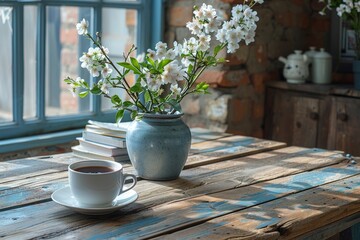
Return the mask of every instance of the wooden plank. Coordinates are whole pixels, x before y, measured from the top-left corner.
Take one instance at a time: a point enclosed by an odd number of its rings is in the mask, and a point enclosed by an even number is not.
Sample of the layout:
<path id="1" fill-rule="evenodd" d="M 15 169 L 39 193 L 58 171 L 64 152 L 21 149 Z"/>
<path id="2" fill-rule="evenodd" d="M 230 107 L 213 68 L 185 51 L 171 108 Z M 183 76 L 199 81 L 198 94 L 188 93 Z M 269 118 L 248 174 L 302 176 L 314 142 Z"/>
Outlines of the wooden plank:
<path id="1" fill-rule="evenodd" d="M 324 207 L 320 194 L 327 196 L 323 191 L 324 187 L 309 191 L 303 197 L 317 201 L 313 208 L 300 208 L 301 203 L 308 204 L 304 201 L 299 201 L 293 197 L 295 193 L 299 193 L 299 197 L 305 190 L 343 179 L 353 181 L 351 188 L 357 188 L 360 192 L 360 169 L 356 167 L 349 167 L 345 164 L 340 164 L 336 166 L 319 169 L 309 172 L 304 172 L 296 175 L 244 187 L 178 201 L 157 206 L 136 214 L 131 214 L 125 217 L 119 215 L 102 219 L 96 223 L 80 228 L 74 227 L 74 223 L 71 218 L 62 217 L 61 221 L 72 221 L 73 232 L 63 228 L 63 235 L 58 229 L 64 227 L 55 219 L 48 220 L 42 225 L 31 223 L 31 229 L 24 229 L 20 226 L 10 225 L 6 227 L 7 232 L 0 232 L 0 236 L 16 238 L 23 238 L 57 236 L 65 239 L 73 237 L 84 239 L 88 238 L 97 239 L 119 238 L 124 239 L 142 239 L 154 237 L 184 229 L 183 235 L 173 235 L 168 239 L 185 239 L 190 234 L 189 240 L 197 237 L 190 227 L 213 219 L 219 226 L 211 225 L 211 229 L 217 228 L 229 231 L 228 226 L 224 227 L 227 223 L 221 216 L 240 211 L 239 215 L 243 216 L 240 210 L 252 207 L 246 218 L 232 218 L 231 224 L 240 228 L 247 226 L 246 231 L 253 229 L 265 234 L 282 231 L 278 228 L 287 230 L 286 234 L 290 232 L 286 224 L 291 225 L 291 234 L 294 230 L 293 219 L 286 217 L 289 212 L 302 214 L 303 210 L 308 210 L 303 220 L 311 219 L 311 215 L 322 214 L 316 208 L 330 208 L 334 209 L 339 205 L 331 202 Z M 212 236 L 215 232 L 206 230 L 201 232 Z M 350 190 L 337 182 L 337 187 L 341 187 L 343 191 Z M 346 199 L 347 204 L 354 200 L 352 196 Z M 275 230 L 269 230 L 267 226 L 276 226 Z M 335 218 L 334 214 L 329 214 L 329 218 Z M 300 228 L 311 229 L 309 225 L 305 228 L 299 225 Z M 285 200 L 275 200 L 286 196 Z M 359 206 L 359 201 L 352 207 Z M 335 211 L 338 213 L 342 209 Z M 329 199 L 333 198 L 332 194 Z M 236 221 L 236 225 L 232 221 Z"/>
<path id="2" fill-rule="evenodd" d="M 211 162 L 234 156 L 241 156 L 258 152 L 279 148 L 286 145 L 283 143 L 264 140 L 248 137 L 236 136 L 226 138 L 193 144 L 190 155 L 187 162 L 187 168 L 197 165 L 201 163 L 206 163 L 206 158 Z M 36 176 L 40 176 L 46 174 L 66 171 L 69 164 L 83 159 L 68 153 L 51 156 L 34 158 L 14 160 L 0 163 L 0 171 L 1 175 L 0 182 L 1 184 L 12 181 L 22 179 L 32 178 Z M 125 168 L 130 167 L 130 162 L 128 161 L 121 162 Z M 191 156 L 197 154 L 200 156 Z"/>
<path id="3" fill-rule="evenodd" d="M 290 147 L 273 151 L 230 160 L 189 169 L 183 170 L 178 180 L 163 183 L 143 181 L 139 182 L 137 188 L 140 195 L 140 199 L 144 199 L 144 206 L 151 206 L 162 203 L 199 194 L 204 194 L 233 188 L 292 174 L 338 163 L 343 160 L 343 156 L 337 152 L 333 152 L 316 149 L 308 149 L 297 147 Z M 53 191 L 67 185 L 67 173 L 63 172 L 40 176 L 42 177 L 30 178 L 25 181 L 21 180 L 4 185 L 0 195 L 0 209 L 6 209 L 18 206 L 48 199 Z M 127 167 L 124 172 L 131 173 L 134 171 L 132 167 Z M 159 192 L 165 193 L 160 197 Z M 234 176 L 230 180 L 228 176 Z"/>
<path id="4" fill-rule="evenodd" d="M 192 139 L 191 141 L 193 145 L 193 143 L 197 143 L 206 141 L 213 140 L 229 136 L 233 135 L 232 134 L 214 131 L 209 130 L 204 128 L 191 128 L 190 131 L 191 131 Z"/>
<path id="5" fill-rule="evenodd" d="M 67 153 L 61 154 L 54 155 L 13 160 L 4 162 L 0 162 L 0 184 L 21 179 L 32 178 L 42 175 L 47 174 L 55 173 L 57 172 L 66 171 L 68 164 L 78 161 L 83 160 L 82 158 L 75 156 L 71 153 Z M 214 144 L 213 140 L 209 140 L 201 143 L 194 144 L 195 148 L 195 153 L 190 152 L 190 156 L 196 154 L 203 152 L 208 152 L 209 150 L 214 148 Z M 231 147 L 236 146 L 235 142 L 238 138 L 230 138 L 229 140 L 225 140 L 225 141 L 220 147 L 217 143 L 218 150 Z M 279 147 L 284 146 L 284 144 L 278 143 L 271 143 L 268 141 L 269 143 L 275 145 L 270 147 L 264 146 L 264 151 L 274 149 L 275 147 Z M 216 141 L 220 141 L 224 134 L 220 133 L 220 135 L 213 135 L 207 136 L 208 138 L 217 137 Z M 125 168 L 130 166 L 130 161 L 121 161 Z M 219 153 L 214 153 L 214 155 L 208 154 L 208 157 L 216 157 Z M 201 130 L 199 134 L 206 134 L 205 130 Z M 192 162 L 191 157 L 188 162 Z M 250 150 L 249 154 L 253 152 Z M 250 144 L 249 147 L 253 147 Z M 241 152 L 244 152 L 243 148 Z M 201 161 L 204 161 L 203 157 Z M 211 132 L 212 134 L 215 132 Z"/>
<path id="6" fill-rule="evenodd" d="M 237 136 L 231 136 L 209 142 L 204 142 L 192 145 L 190 152 L 194 154 L 189 156 L 184 169 L 192 168 L 197 166 L 221 161 L 232 158 L 237 157 L 245 156 L 261 152 L 268 151 L 284 147 L 287 145 L 285 143 L 267 140 L 260 139 L 251 137 Z"/>
<path id="7" fill-rule="evenodd" d="M 119 215 L 139 216 L 137 227 L 144 228 L 142 224 L 152 226 L 152 221 L 163 221 L 163 215 L 164 211 L 175 218 L 188 208 L 201 211 L 203 207 L 197 208 L 196 203 L 202 203 L 211 208 L 218 205 L 206 204 L 208 197 L 205 195 L 205 200 L 200 197 L 190 198 L 194 196 L 200 196 L 204 194 L 215 193 L 210 199 L 214 201 L 223 201 L 223 195 L 231 199 L 231 196 L 246 197 L 244 189 L 249 188 L 249 193 L 254 194 L 247 200 L 241 200 L 248 204 L 260 204 L 254 199 L 260 195 L 255 193 L 259 188 L 249 184 L 292 174 L 298 172 L 304 172 L 303 179 L 311 179 L 306 171 L 333 164 L 339 161 L 343 158 L 336 153 L 326 151 L 312 150 L 292 147 L 292 148 L 281 149 L 267 153 L 263 153 L 233 160 L 208 165 L 183 171 L 181 178 L 175 181 L 161 182 L 140 181 L 135 189 L 140 195 L 138 201 L 112 216 L 107 216 L 105 221 L 101 221 L 99 233 L 103 227 L 108 231 L 118 228 Z M 62 234 L 68 230 L 71 221 L 71 229 L 78 229 L 93 223 L 84 221 L 68 210 L 51 202 L 8 210 L 0 212 L 6 228 L 6 233 L 0 231 L 0 235 L 5 234 L 12 237 L 36 237 L 48 232 L 52 234 Z M 225 208 L 215 210 L 216 214 L 235 210 L 231 206 L 238 208 L 244 205 L 232 204 L 221 205 Z M 316 181 L 330 180 L 334 177 L 344 177 L 347 173 L 332 174 L 324 175 Z M 144 211 L 150 215 L 146 218 L 134 214 L 145 209 L 151 210 Z M 195 215 L 188 220 L 190 225 L 198 221 L 204 221 L 204 219 L 198 219 Z M 203 213 L 210 212 L 209 218 L 214 214 L 205 207 Z M 150 217 L 155 212 L 159 218 L 154 219 Z M 321 170 L 315 170 L 312 176 L 318 175 Z M 173 206 L 165 211 L 162 206 Z M 223 190 L 232 189 L 225 195 Z M 195 204 L 193 208 L 189 207 L 188 203 Z M 297 187 L 290 191 L 300 191 Z M 303 183 L 302 187 L 310 187 Z M 262 201 L 270 200 L 263 197 Z M 49 212 L 43 209 L 53 209 Z M 250 186 L 243 188 L 237 188 L 248 185 Z M 154 228 L 160 227 L 155 223 Z M 269 198 L 278 196 L 269 195 Z M 176 222 L 172 227 L 177 226 Z"/>
<path id="8" fill-rule="evenodd" d="M 226 236 L 226 238 L 247 239 L 325 239 L 337 233 L 334 231 L 341 231 L 347 228 L 351 224 L 359 222 L 360 192 L 360 175 L 357 175 L 321 185 L 315 188 L 303 191 L 272 201 L 235 213 L 222 217 L 214 219 L 200 225 L 165 236 L 162 236 L 158 239 L 219 239 L 219 236 Z M 358 171 L 358 166 L 351 169 Z M 303 182 L 297 182 L 297 184 L 303 184 Z M 282 191 L 282 185 L 278 191 Z M 332 173 L 336 174 L 333 168 Z"/>

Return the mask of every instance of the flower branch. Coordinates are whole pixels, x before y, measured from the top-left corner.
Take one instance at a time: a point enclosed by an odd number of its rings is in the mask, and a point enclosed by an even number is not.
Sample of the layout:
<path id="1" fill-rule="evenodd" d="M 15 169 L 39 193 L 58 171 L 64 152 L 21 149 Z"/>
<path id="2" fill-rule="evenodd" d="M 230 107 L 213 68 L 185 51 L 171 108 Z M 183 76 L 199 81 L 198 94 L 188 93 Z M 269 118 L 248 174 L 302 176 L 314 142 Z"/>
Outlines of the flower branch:
<path id="1" fill-rule="evenodd" d="M 102 46 L 101 37 L 98 33 L 96 41 L 88 32 L 88 22 L 84 19 L 76 26 L 79 34 L 87 37 L 95 44 L 96 48 L 90 48 L 80 59 L 81 67 L 85 68 L 95 77 L 103 77 L 91 87 L 82 79 L 78 78 L 74 79 L 68 77 L 64 81 L 69 84 L 73 93 L 78 93 L 79 97 L 84 97 L 89 93 L 100 95 L 110 98 L 112 103 L 117 110 L 116 121 L 120 121 L 125 111 L 129 111 L 133 119 L 141 116 L 145 113 L 172 114 L 181 111 L 180 104 L 184 97 L 190 94 L 207 94 L 209 85 L 205 82 L 198 82 L 199 77 L 209 67 L 224 63 L 226 59 L 218 58 L 218 53 L 225 49 L 229 53 L 234 53 L 240 46 L 241 41 L 248 45 L 254 41 L 256 26 L 258 19 L 257 12 L 252 9 L 256 4 L 262 4 L 264 0 L 253 0 L 246 4 L 235 5 L 231 11 L 231 18 L 226 21 L 218 17 L 217 10 L 210 5 L 204 4 L 200 7 L 194 7 L 193 19 L 185 25 L 194 36 L 184 40 L 182 43 L 174 42 L 173 47 L 169 48 L 166 43 L 158 42 L 154 50 L 148 49 L 146 54 L 142 54 L 135 58 L 130 55 L 136 51 L 135 45 L 124 56 L 124 61 L 114 64 L 108 55 L 108 49 Z M 109 88 L 124 89 L 131 101 L 124 101 L 116 94 L 111 96 Z M 131 86 L 126 79 L 128 73 L 136 76 L 135 82 Z M 212 48 L 210 43 L 214 36 L 219 43 Z M 115 72 L 117 76 L 112 77 Z"/>

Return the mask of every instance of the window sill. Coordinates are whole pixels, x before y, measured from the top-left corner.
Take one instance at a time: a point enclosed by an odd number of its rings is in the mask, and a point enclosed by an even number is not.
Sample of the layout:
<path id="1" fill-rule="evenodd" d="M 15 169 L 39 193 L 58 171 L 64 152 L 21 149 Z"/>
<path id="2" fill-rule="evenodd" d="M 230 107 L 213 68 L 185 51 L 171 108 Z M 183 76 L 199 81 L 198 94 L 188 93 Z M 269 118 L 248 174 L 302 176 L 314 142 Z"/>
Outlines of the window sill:
<path id="1" fill-rule="evenodd" d="M 41 135 L 37 135 L 26 137 L 17 138 L 6 140 L 0 140 L 0 153 L 7 153 L 22 150 L 53 145 L 70 142 L 75 140 L 76 138 L 81 136 L 83 128 L 79 129 L 46 134 Z"/>

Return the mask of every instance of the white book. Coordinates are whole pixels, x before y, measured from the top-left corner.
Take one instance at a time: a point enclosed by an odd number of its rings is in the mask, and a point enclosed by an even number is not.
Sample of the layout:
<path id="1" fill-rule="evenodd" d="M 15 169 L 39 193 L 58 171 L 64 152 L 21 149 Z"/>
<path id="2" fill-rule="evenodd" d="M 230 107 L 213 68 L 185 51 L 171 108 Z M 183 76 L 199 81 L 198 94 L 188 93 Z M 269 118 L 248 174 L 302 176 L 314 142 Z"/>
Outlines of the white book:
<path id="1" fill-rule="evenodd" d="M 102 155 L 109 156 L 126 155 L 127 153 L 127 149 L 125 148 L 120 148 L 104 144 L 94 142 L 85 140 L 84 138 L 77 138 L 81 147 L 88 151 L 93 153 Z"/>
<path id="2" fill-rule="evenodd" d="M 126 132 L 122 131 L 116 131 L 104 128 L 99 127 L 95 125 L 89 125 L 89 124 L 85 126 L 85 131 L 88 132 L 95 133 L 107 136 L 116 137 L 125 138 L 126 136 Z"/>
<path id="3" fill-rule="evenodd" d="M 114 123 L 102 122 L 90 120 L 87 122 L 91 125 L 97 126 L 97 127 L 109 130 L 121 132 L 126 132 L 132 122 L 126 122 Z"/>
<path id="4" fill-rule="evenodd" d="M 82 136 L 86 141 L 90 141 L 102 144 L 104 144 L 120 148 L 126 148 L 126 142 L 125 138 L 123 138 L 108 136 L 92 132 L 84 131 L 83 130 Z"/>
<path id="5" fill-rule="evenodd" d="M 88 151 L 81 146 L 79 145 L 72 147 L 73 154 L 79 157 L 80 157 L 93 160 L 101 160 L 120 161 L 124 161 L 129 160 L 129 159 L 128 155 L 109 156 L 107 156 L 96 154 L 93 153 Z"/>

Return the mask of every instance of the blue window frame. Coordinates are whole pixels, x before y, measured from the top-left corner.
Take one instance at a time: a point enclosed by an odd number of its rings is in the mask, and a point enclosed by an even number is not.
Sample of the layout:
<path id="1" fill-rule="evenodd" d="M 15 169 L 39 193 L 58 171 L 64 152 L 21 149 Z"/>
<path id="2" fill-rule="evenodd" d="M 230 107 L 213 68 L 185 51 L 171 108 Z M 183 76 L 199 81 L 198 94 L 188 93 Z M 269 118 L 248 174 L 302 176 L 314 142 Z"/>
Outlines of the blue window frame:
<path id="1" fill-rule="evenodd" d="M 145 52 L 147 48 L 151 48 L 162 38 L 163 0 L 22 0 L 0 1 L 0 32 L 2 27 L 9 33 L 5 40 L 0 35 L 0 40 L 4 46 L 0 53 L 0 59 L 7 59 L 0 63 L 0 68 L 7 69 L 8 75 L 0 74 L 0 99 L 0 152 L 19 149 L 20 147 L 7 148 L 13 144 L 17 144 L 17 137 L 27 137 L 27 143 L 31 143 L 31 136 L 47 133 L 54 133 L 52 140 L 46 139 L 48 144 L 58 143 L 55 138 L 62 138 L 61 142 L 72 139 L 74 134 L 80 133 L 73 130 L 81 128 L 91 119 L 102 121 L 114 121 L 114 111 L 104 105 L 102 97 L 91 95 L 85 100 L 77 100 L 77 112 L 59 113 L 61 96 L 58 90 L 63 73 L 59 69 L 67 67 L 62 62 L 71 59 L 78 61 L 81 53 L 91 46 L 90 42 L 80 36 L 74 40 L 67 34 L 72 31 L 64 28 L 69 24 L 63 21 L 59 24 L 59 18 L 78 22 L 84 17 L 89 20 L 92 33 L 105 31 L 109 32 L 114 31 L 121 40 L 123 27 L 119 26 L 125 21 L 131 25 L 132 20 L 136 22 L 131 30 L 135 40 L 134 44 L 138 47 L 137 53 Z M 78 66 L 75 72 L 90 82 L 99 80 L 92 78 L 82 69 Z M 106 42 L 110 45 L 116 45 L 111 36 L 103 36 L 103 43 Z M 75 46 L 77 55 L 63 49 L 65 45 L 70 48 Z M 65 12 L 70 12 L 75 7 L 76 16 L 67 16 Z M 121 53 L 116 48 L 114 57 L 121 58 Z M 27 111 L 30 104 L 34 111 Z M 63 131 L 69 131 L 68 134 L 62 135 Z M 71 25 L 73 32 L 76 25 Z M 124 51 L 126 47 L 127 41 L 123 46 Z M 71 41 L 77 42 L 72 46 Z M 30 94 L 28 89 L 33 89 Z M 55 85 L 53 79 L 56 79 Z M 29 79 L 33 79 L 32 83 Z"/>

